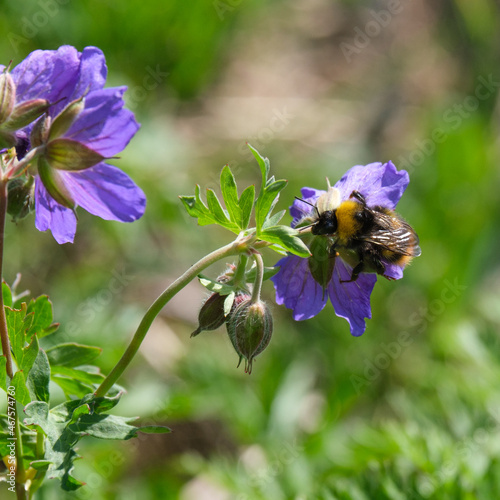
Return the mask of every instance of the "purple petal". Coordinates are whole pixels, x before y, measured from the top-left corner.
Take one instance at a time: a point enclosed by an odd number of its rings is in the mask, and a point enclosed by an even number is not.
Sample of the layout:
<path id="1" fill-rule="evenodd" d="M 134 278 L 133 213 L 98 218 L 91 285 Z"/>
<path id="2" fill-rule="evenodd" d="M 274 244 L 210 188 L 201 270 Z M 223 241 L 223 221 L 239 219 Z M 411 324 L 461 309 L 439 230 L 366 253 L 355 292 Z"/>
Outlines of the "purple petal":
<path id="1" fill-rule="evenodd" d="M 379 205 L 390 209 L 394 209 L 409 183 L 409 177 L 407 172 L 403 170 L 397 171 L 395 166 L 390 162 L 383 164 L 379 162 L 369 164 L 365 166 L 353 166 L 335 185 L 341 192 L 342 201 L 348 199 L 353 190 L 358 190 L 366 199 L 368 206 L 374 206 Z"/>
<path id="2" fill-rule="evenodd" d="M 293 310 L 293 318 L 296 320 L 304 320 L 315 316 L 323 309 L 327 301 L 327 294 L 323 289 L 313 278 L 309 270 L 307 259 L 292 255 L 284 258 L 279 261 L 275 266 L 281 266 L 279 272 L 271 278 L 274 284 L 276 292 L 276 302 L 280 305 L 284 304 L 288 308 Z"/>
<path id="3" fill-rule="evenodd" d="M 78 80 L 75 86 L 68 90 L 68 102 L 77 99 L 90 92 L 102 89 L 105 85 L 107 74 L 107 67 L 105 61 L 105 57 L 101 49 L 91 46 L 83 49 L 80 55 L 80 65 L 79 69 Z"/>
<path id="4" fill-rule="evenodd" d="M 123 108 L 124 102 L 122 97 L 126 87 L 99 90 L 89 93 L 85 99 L 85 107 L 64 137 L 79 141 L 106 157 L 111 157 L 124 149 L 139 128 L 132 112 Z"/>
<path id="5" fill-rule="evenodd" d="M 65 184 L 73 196 L 76 203 L 90 213 L 106 220 L 115 220 L 123 222 L 131 222 L 141 217 L 145 212 L 146 199 L 142 190 L 132 181 L 130 177 L 114 166 L 102 162 L 93 167 L 79 172 L 61 172 L 65 180 Z"/>
<path id="6" fill-rule="evenodd" d="M 401 279 L 403 276 L 403 272 L 404 266 L 401 266 L 384 261 L 385 271 L 384 276 L 386 276 L 395 280 Z"/>
<path id="7" fill-rule="evenodd" d="M 295 199 L 293 203 L 289 208 L 290 214 L 293 218 L 291 226 L 295 227 L 299 221 L 303 218 L 307 216 L 313 215 L 314 209 L 312 206 L 300 200 Z M 301 189 L 302 199 L 314 205 L 318 197 L 325 191 L 317 190 L 313 188 L 305 187 Z"/>
<path id="8" fill-rule="evenodd" d="M 12 71 L 12 75 L 17 86 L 16 93 L 16 99 L 18 103 L 27 100 L 35 98 L 44 98 L 53 102 L 64 96 L 64 89 L 76 86 L 79 64 L 79 54 L 75 48 L 70 46 L 63 46 L 55 51 L 49 51 L 37 50 L 31 53 L 18 65 Z"/>
<path id="9" fill-rule="evenodd" d="M 363 334 L 366 328 L 365 318 L 371 318 L 370 296 L 377 279 L 375 274 L 362 273 L 355 282 L 345 283 L 340 283 L 340 280 L 347 280 L 351 278 L 352 268 L 341 259 L 337 258 L 335 264 L 332 280 L 328 286 L 328 292 L 336 314 L 337 316 L 345 318 L 349 323 L 352 336 L 359 336 Z"/>
<path id="10" fill-rule="evenodd" d="M 59 244 L 73 242 L 76 231 L 77 220 L 73 211 L 59 204 L 49 195 L 39 178 L 35 179 L 35 204 L 36 210 L 35 225 L 38 230 L 42 231 L 51 230 L 54 237 Z"/>

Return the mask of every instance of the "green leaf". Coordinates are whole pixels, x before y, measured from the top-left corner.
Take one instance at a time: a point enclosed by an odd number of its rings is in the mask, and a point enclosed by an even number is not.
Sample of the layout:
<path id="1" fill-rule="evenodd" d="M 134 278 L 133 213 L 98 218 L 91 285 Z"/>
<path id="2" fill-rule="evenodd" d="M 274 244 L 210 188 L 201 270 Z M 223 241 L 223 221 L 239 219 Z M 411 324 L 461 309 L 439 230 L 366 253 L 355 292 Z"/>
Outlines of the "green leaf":
<path id="1" fill-rule="evenodd" d="M 262 178 L 262 182 L 261 193 L 263 188 L 266 184 L 270 168 L 270 163 L 267 157 L 262 157 L 258 151 L 249 144 L 247 142 L 247 145 L 252 153 L 256 159 L 259 165 L 261 172 Z"/>
<path id="2" fill-rule="evenodd" d="M 256 215 L 256 220 L 257 234 L 259 235 L 265 221 L 268 217 L 278 197 L 280 192 L 286 185 L 288 181 L 280 180 L 272 183 L 264 188 L 257 200 L 255 211 Z"/>
<path id="3" fill-rule="evenodd" d="M 13 304 L 13 302 L 11 290 L 9 286 L 6 282 L 2 281 L 2 286 L 3 302 L 5 306 L 10 307 L 12 308 Z"/>
<path id="4" fill-rule="evenodd" d="M 239 204 L 237 188 L 236 182 L 234 176 L 231 171 L 230 167 L 227 164 L 222 170 L 220 178 L 220 185 L 223 198 L 225 204 L 231 221 L 235 223 L 240 229 L 244 229 L 247 227 L 242 225 L 242 219 L 241 210 Z"/>
<path id="5" fill-rule="evenodd" d="M 219 200 L 217 196 L 213 190 L 208 188 L 206 191 L 206 193 L 208 208 L 214 217 L 217 223 L 225 227 L 229 225 L 235 226 L 231 224 L 229 219 L 227 215 L 221 205 Z"/>
<path id="6" fill-rule="evenodd" d="M 99 384 L 105 379 L 104 375 L 100 373 L 99 368 L 92 366 L 83 366 L 78 369 L 68 367 L 64 366 L 53 365 L 51 368 L 52 375 L 60 375 L 80 381 L 91 385 L 94 384 Z"/>
<path id="7" fill-rule="evenodd" d="M 207 277 L 201 274 L 198 277 L 200 284 L 209 290 L 209 291 L 218 293 L 221 295 L 227 295 L 234 291 L 234 287 L 230 285 L 218 282 Z"/>
<path id="8" fill-rule="evenodd" d="M 38 340 L 37 335 L 33 335 L 31 342 L 27 347 L 23 348 L 23 355 L 19 365 L 20 369 L 23 370 L 26 375 L 29 373 L 38 354 L 39 348 L 39 344 Z"/>
<path id="9" fill-rule="evenodd" d="M 300 257 L 310 257 L 309 249 L 297 235 L 298 234 L 296 230 L 290 227 L 281 225 L 267 228 L 259 234 L 259 238 L 264 241 L 280 245 L 288 251 Z"/>
<path id="10" fill-rule="evenodd" d="M 23 348 L 25 344 L 25 332 L 29 327 L 26 322 L 31 322 L 33 318 L 26 319 L 26 304 L 23 302 L 21 309 L 12 309 L 8 307 L 5 308 L 6 319 L 12 351 L 17 364 L 20 366 L 22 362 L 23 354 Z"/>
<path id="11" fill-rule="evenodd" d="M 46 353 L 50 363 L 50 365 L 55 365 L 73 367 L 84 365 L 89 363 L 99 356 L 103 350 L 97 347 L 83 345 L 75 343 L 67 343 L 58 345 L 50 349 L 48 349 Z"/>
<path id="12" fill-rule="evenodd" d="M 246 229 L 249 225 L 253 209 L 255 196 L 255 185 L 250 185 L 243 191 L 240 197 L 239 201 L 239 205 L 241 212 L 241 228 Z"/>
<path id="13" fill-rule="evenodd" d="M 31 400 L 29 391 L 27 387 L 24 375 L 22 371 L 17 371 L 9 384 L 14 387 L 16 401 L 20 402 L 23 406 L 28 404 Z"/>
<path id="14" fill-rule="evenodd" d="M 48 468 L 52 463 L 51 461 L 47 460 L 37 460 L 30 462 L 30 465 L 33 469 L 41 471 L 46 471 Z"/>
<path id="15" fill-rule="evenodd" d="M 6 362 L 6 358 L 3 354 L 0 357 L 0 388 L 4 390 L 6 393 L 7 389 L 7 383 Z"/>
<path id="16" fill-rule="evenodd" d="M 92 385 L 70 378 L 53 375 L 52 380 L 61 387 L 67 398 L 74 396 L 81 398 L 90 392 L 91 392 L 95 389 Z"/>
<path id="17" fill-rule="evenodd" d="M 228 294 L 224 302 L 224 316 L 228 316 L 231 310 L 235 297 L 235 292 L 233 291 L 229 294 Z"/>
<path id="18" fill-rule="evenodd" d="M 43 349 L 39 349 L 37 356 L 29 373 L 27 382 L 27 386 L 30 392 L 32 401 L 33 400 L 48 402 L 50 397 L 49 389 L 50 375 L 50 368 L 49 361 L 45 352 Z"/>
<path id="19" fill-rule="evenodd" d="M 138 429 L 142 432 L 149 434 L 159 434 L 170 433 L 171 429 L 165 426 L 158 426 L 151 425 L 147 426 L 142 426 Z"/>
<path id="20" fill-rule="evenodd" d="M 53 312 L 52 303 L 45 294 L 36 299 L 32 299 L 28 305 L 27 314 L 33 314 L 33 319 L 31 325 L 27 333 L 28 337 L 36 333 L 40 339 L 56 331 L 59 325 L 59 324 L 53 322 Z"/>
<path id="21" fill-rule="evenodd" d="M 129 422 L 136 420 L 136 418 L 129 418 L 106 414 L 95 414 L 82 415 L 76 424 L 72 425 L 72 428 L 80 433 L 87 434 L 94 437 L 104 439 L 123 440 L 127 440 L 136 436 L 138 432 L 144 430 L 142 428 L 130 425 Z M 144 426 L 145 432 L 152 433 L 170 432 L 169 428 L 161 426 Z"/>
<path id="22" fill-rule="evenodd" d="M 263 225 L 263 229 L 274 226 L 278 225 L 281 220 L 285 214 L 287 210 L 283 210 L 279 212 L 278 212 L 272 216 L 267 218 L 266 219 Z"/>
<path id="23" fill-rule="evenodd" d="M 201 226 L 216 223 L 216 220 L 203 202 L 200 197 L 200 186 L 196 184 L 195 191 L 195 196 L 180 196 L 181 201 L 184 205 L 189 215 L 193 217 L 198 219 L 198 224 Z"/>
<path id="24" fill-rule="evenodd" d="M 231 221 L 229 219 L 222 207 L 216 195 L 213 190 L 207 188 L 207 200 L 208 208 L 203 202 L 200 197 L 200 189 L 199 185 L 196 185 L 195 192 L 195 196 L 179 196 L 186 209 L 191 216 L 198 219 L 198 224 L 201 225 L 218 224 L 237 234 L 240 232 L 238 225 Z"/>
<path id="25" fill-rule="evenodd" d="M 49 405 L 45 402 L 39 401 L 35 401 L 26 406 L 25 411 L 26 416 L 25 423 L 28 425 L 35 425 L 41 428 L 47 437 L 46 447 L 45 460 L 51 462 L 47 470 L 48 478 L 60 478 L 63 490 L 72 491 L 83 485 L 71 475 L 74 467 L 73 463 L 75 459 L 79 458 L 74 449 L 74 448 L 81 436 L 67 425 L 67 421 L 61 419 L 49 411 Z M 79 401 L 75 403 L 79 405 Z"/>

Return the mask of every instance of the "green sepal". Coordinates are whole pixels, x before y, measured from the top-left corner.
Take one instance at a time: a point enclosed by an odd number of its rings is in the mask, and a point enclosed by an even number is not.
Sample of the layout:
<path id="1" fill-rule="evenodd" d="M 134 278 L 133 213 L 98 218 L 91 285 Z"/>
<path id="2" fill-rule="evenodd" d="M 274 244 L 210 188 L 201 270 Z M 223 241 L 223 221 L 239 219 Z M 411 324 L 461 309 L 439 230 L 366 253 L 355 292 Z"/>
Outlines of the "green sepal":
<path id="1" fill-rule="evenodd" d="M 57 138 L 49 142 L 46 147 L 45 157 L 51 168 L 66 171 L 79 171 L 87 169 L 103 161 L 106 158 L 97 152 L 83 144 L 75 140 L 64 138 Z"/>
<path id="2" fill-rule="evenodd" d="M 58 203 L 63 206 L 72 210 L 76 209 L 76 204 L 73 198 L 61 177 L 61 173 L 51 166 L 47 159 L 43 156 L 40 156 L 37 163 L 40 179 L 51 197 Z"/>
<path id="3" fill-rule="evenodd" d="M 61 136 L 67 131 L 69 130 L 80 113 L 84 110 L 85 104 L 85 97 L 81 97 L 71 102 L 55 117 L 51 125 L 48 139 L 52 140 Z"/>

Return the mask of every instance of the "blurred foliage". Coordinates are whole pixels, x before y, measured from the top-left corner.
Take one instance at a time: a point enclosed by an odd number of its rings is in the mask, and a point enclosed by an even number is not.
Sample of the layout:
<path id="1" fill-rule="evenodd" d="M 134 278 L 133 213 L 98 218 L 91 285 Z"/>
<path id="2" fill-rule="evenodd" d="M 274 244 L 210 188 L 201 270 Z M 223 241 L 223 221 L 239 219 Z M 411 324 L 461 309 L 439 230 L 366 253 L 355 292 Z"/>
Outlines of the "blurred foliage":
<path id="1" fill-rule="evenodd" d="M 241 148 L 247 140 L 271 159 L 275 175 L 290 179 L 278 208 L 286 208 L 303 185 L 324 188 L 326 174 L 334 182 L 352 165 L 392 158 L 398 168 L 408 168 L 412 182 L 397 208 L 419 233 L 423 253 L 396 283 L 379 280 L 372 297 L 373 316 L 362 338 L 350 338 L 345 322 L 328 307 L 315 319 L 293 323 L 290 312 L 274 305 L 275 331 L 270 347 L 257 360 L 251 378 L 235 368 L 237 360 L 225 332 L 206 332 L 189 341 L 203 293 L 195 283 L 164 311 L 122 384 L 130 390 L 117 409 L 127 416 L 142 413 L 144 422 L 165 423 L 174 430 L 169 436 L 137 439 L 111 447 L 96 440 L 84 442 L 75 475 L 88 485 L 68 498 L 123 499 L 385 499 L 488 499 L 500 497 L 500 242 L 499 151 L 500 13 L 495 0 L 441 0 L 433 2 L 399 2 L 399 12 L 347 62 L 340 43 L 351 43 L 390 2 L 240 0 L 177 2 L 22 2 L 3 0 L 0 11 L 2 62 L 18 61 L 35 48 L 53 49 L 65 42 L 76 46 L 97 45 L 105 51 L 112 85 L 129 84 L 130 102 L 143 127 L 118 164 L 148 193 L 146 217 L 130 226 L 93 219 L 81 211 L 75 245 L 57 246 L 50 235 L 36 232 L 32 217 L 7 230 L 6 278 L 12 281 L 19 270 L 32 294 L 49 293 L 64 336 L 104 348 L 99 364 L 105 372 L 117 361 L 143 312 L 161 290 L 206 251 L 229 241 L 222 230 L 196 226 L 184 213 L 177 195 L 191 193 L 195 183 L 213 188 L 223 164 L 231 163 L 239 183 L 258 183 L 259 170 Z M 287 109 L 291 117 L 285 128 L 272 127 L 272 117 Z M 151 68 L 165 74 L 151 89 L 145 79 Z M 47 483 L 42 498 L 58 496 L 57 484 Z M 113 294 L 109 283 L 119 275 L 123 288 Z M 271 303 L 273 294 L 270 285 L 265 292 Z M 29 34 L 28 24 L 39 23 Z"/>

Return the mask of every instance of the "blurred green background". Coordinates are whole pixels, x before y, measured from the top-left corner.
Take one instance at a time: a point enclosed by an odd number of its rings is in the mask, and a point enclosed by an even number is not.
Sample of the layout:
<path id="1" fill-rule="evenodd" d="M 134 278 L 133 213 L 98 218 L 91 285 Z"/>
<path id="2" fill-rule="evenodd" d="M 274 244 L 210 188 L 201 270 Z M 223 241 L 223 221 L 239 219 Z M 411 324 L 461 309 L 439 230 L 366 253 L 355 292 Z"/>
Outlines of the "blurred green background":
<path id="1" fill-rule="evenodd" d="M 326 175 L 334 182 L 352 165 L 389 160 L 410 172 L 411 184 L 397 208 L 419 233 L 423 253 L 396 283 L 380 279 L 371 298 L 373 315 L 362 338 L 351 338 L 347 323 L 334 315 L 331 305 L 311 321 L 293 322 L 290 311 L 274 305 L 275 330 L 271 345 L 258 359 L 251 376 L 244 375 L 224 329 L 189 339 L 205 291 L 195 282 L 164 309 L 122 382 L 128 390 L 118 408 L 123 414 L 170 426 L 174 433 L 117 443 L 82 440 L 75 475 L 88 486 L 64 497 L 56 481 L 48 481 L 38 498 L 249 500 L 258 499 L 500 499 L 500 227 L 499 162 L 500 12 L 496 0 L 379 0 L 274 0 L 110 1 L 0 1 L 0 62 L 18 64 L 32 49 L 55 49 L 62 44 L 99 46 L 107 56 L 109 85 L 129 85 L 128 102 L 143 127 L 117 163 L 147 192 L 147 215 L 132 225 L 97 220 L 80 210 L 76 244 L 58 246 L 50 234 L 36 232 L 33 217 L 8 227 L 5 278 L 10 282 L 22 271 L 22 285 L 36 294 L 49 293 L 64 338 L 104 347 L 99 363 L 106 373 L 118 359 L 146 308 L 163 288 L 206 252 L 230 241 L 231 235 L 215 227 L 200 227 L 184 213 L 177 195 L 193 193 L 194 184 L 215 188 L 222 165 L 230 163 L 241 187 L 259 180 L 258 166 L 244 146 L 246 140 L 270 159 L 274 176 L 290 180 L 279 205 L 286 209 L 302 186 L 324 188 Z M 273 304 L 273 288 L 267 282 L 263 294 Z M 118 294 L 110 284 L 118 275 L 123 286 Z M 266 265 L 272 265 L 277 257 L 265 254 Z"/>

